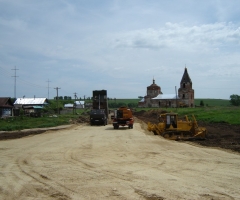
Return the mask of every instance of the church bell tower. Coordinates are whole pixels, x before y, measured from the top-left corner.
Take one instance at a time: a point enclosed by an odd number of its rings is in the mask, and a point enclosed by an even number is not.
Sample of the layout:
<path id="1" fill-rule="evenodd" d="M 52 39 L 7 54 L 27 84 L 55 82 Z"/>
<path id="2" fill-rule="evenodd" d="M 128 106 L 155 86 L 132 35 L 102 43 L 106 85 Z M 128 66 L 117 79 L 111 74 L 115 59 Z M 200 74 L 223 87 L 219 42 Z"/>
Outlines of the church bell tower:
<path id="1" fill-rule="evenodd" d="M 181 102 L 185 104 L 185 105 L 189 107 L 193 107 L 194 105 L 194 90 L 192 88 L 192 82 L 187 70 L 186 66 L 184 72 L 184 73 L 181 80 L 180 84 L 180 88 L 178 90 L 178 97 L 179 97 Z"/>

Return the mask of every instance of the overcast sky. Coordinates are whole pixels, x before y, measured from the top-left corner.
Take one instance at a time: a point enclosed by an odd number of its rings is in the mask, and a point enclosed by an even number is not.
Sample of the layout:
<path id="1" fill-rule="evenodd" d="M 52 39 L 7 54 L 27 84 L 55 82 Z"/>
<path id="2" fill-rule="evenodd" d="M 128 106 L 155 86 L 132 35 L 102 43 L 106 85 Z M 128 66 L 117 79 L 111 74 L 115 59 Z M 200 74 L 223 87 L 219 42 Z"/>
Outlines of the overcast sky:
<path id="1" fill-rule="evenodd" d="M 161 88 L 163 94 L 175 94 L 175 86 L 179 89 L 181 79 L 186 65 L 191 79 L 195 93 L 195 98 L 229 99 L 231 94 L 240 94 L 240 0 L 205 0 L 201 1 L 185 0 L 73 0 L 0 0 L 0 97 L 15 97 L 14 83 L 16 77 L 16 97 L 47 97 L 52 98 L 57 95 L 57 86 L 59 96 L 69 96 L 73 97 L 76 92 L 78 98 L 92 97 L 92 90 L 98 90 L 107 89 L 109 98 L 135 98 L 146 95 L 146 87 L 152 84 L 153 78 Z"/>

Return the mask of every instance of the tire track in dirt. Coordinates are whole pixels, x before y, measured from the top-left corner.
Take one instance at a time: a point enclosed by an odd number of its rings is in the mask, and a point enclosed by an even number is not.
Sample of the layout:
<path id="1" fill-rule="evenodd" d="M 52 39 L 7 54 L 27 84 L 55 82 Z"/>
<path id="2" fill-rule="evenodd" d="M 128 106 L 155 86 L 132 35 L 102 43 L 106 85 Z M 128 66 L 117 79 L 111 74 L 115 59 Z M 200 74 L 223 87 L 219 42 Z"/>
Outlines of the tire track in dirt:
<path id="1" fill-rule="evenodd" d="M 66 187 L 60 183 L 59 183 L 54 180 L 53 180 L 48 176 L 40 173 L 34 170 L 34 165 L 31 165 L 31 157 L 27 156 L 28 157 L 23 157 L 18 159 L 17 163 L 19 168 L 23 174 L 33 179 L 34 181 L 34 185 L 30 185 L 32 186 L 30 193 L 35 194 L 41 192 L 43 192 L 44 196 L 50 196 L 59 197 L 65 199 L 71 199 L 71 195 L 67 195 L 65 194 L 75 193 L 71 189 Z M 38 188 L 46 188 L 43 190 Z M 41 186 L 39 187 L 38 184 L 43 186 Z M 63 190 L 64 192 L 64 193 L 62 192 Z M 29 189 L 29 184 L 28 187 Z"/>

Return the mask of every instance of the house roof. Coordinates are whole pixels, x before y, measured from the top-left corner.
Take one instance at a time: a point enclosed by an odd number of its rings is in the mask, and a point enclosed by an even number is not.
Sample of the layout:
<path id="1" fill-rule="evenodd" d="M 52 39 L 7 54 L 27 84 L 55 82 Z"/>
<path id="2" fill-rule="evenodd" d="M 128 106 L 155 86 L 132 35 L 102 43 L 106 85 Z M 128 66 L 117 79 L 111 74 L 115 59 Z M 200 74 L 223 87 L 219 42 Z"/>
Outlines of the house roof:
<path id="1" fill-rule="evenodd" d="M 68 103 L 69 104 L 65 104 L 64 107 L 67 108 L 73 108 L 74 106 L 74 104 Z"/>
<path id="2" fill-rule="evenodd" d="M 179 99 L 179 97 L 175 94 L 160 94 L 156 97 L 151 99 L 155 99 L 157 100 L 160 99 L 158 100 L 171 99 Z"/>
<path id="3" fill-rule="evenodd" d="M 83 105 L 85 102 L 86 101 L 76 101 L 73 103 Z"/>
<path id="4" fill-rule="evenodd" d="M 12 100 L 11 102 L 11 98 L 9 97 L 0 97 L 0 107 L 13 107 L 14 106 Z"/>
<path id="5" fill-rule="evenodd" d="M 23 105 L 30 104 L 28 105 L 40 104 L 44 104 L 48 102 L 47 98 L 17 98 L 17 99 L 14 104 L 19 104 Z"/>

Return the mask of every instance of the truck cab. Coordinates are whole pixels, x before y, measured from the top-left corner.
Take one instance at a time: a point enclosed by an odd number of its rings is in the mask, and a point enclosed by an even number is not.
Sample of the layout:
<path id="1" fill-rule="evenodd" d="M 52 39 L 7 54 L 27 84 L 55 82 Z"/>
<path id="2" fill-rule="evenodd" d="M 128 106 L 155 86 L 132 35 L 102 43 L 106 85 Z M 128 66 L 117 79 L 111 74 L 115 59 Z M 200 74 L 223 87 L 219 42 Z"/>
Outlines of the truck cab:
<path id="1" fill-rule="evenodd" d="M 114 116 L 111 117 L 113 121 L 113 125 L 114 129 L 118 129 L 120 125 L 121 126 L 128 126 L 129 129 L 132 129 L 133 127 L 134 120 L 133 117 L 131 109 L 130 109 L 126 107 L 120 107 L 120 108 L 114 111 Z"/>
<path id="2" fill-rule="evenodd" d="M 103 126 L 107 125 L 107 117 L 105 113 L 105 110 L 103 109 L 92 109 L 90 112 L 90 125 L 105 125 Z"/>

